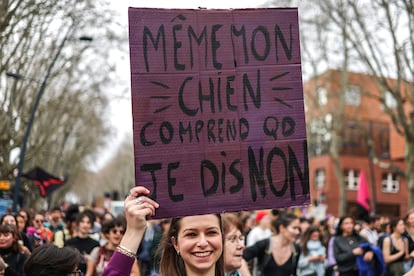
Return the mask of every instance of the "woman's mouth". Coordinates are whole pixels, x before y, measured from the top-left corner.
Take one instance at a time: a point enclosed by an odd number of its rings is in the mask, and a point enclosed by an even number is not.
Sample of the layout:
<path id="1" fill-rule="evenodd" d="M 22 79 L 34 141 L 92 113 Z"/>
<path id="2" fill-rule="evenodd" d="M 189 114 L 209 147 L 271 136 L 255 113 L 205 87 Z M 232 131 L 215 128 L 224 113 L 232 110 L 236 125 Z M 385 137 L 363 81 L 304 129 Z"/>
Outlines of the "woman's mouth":
<path id="1" fill-rule="evenodd" d="M 192 253 L 197 257 L 206 257 L 212 254 L 212 252 L 210 251 L 206 252 L 200 252 Z"/>

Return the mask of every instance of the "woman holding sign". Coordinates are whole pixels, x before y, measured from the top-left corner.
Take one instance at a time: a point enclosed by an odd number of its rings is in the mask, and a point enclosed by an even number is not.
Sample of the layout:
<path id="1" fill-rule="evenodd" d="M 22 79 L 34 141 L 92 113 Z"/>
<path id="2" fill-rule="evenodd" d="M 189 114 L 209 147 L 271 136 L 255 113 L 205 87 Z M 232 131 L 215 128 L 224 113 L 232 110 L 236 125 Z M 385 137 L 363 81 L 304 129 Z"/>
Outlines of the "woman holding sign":
<path id="1" fill-rule="evenodd" d="M 220 276 L 224 276 L 223 245 L 223 235 L 220 215 L 208 214 L 209 215 L 190 216 L 172 219 L 170 228 L 162 244 L 162 253 L 160 267 L 161 275 L 168 276 L 191 275 Z M 132 189 L 125 200 L 125 213 L 127 221 L 127 226 L 126 231 L 119 245 L 102 275 L 104 276 L 129 275 L 133 264 L 136 258 L 136 253 L 145 231 L 147 217 L 154 216 L 156 208 L 160 207 L 157 203 L 148 197 L 150 191 L 144 187 L 139 186 Z"/>

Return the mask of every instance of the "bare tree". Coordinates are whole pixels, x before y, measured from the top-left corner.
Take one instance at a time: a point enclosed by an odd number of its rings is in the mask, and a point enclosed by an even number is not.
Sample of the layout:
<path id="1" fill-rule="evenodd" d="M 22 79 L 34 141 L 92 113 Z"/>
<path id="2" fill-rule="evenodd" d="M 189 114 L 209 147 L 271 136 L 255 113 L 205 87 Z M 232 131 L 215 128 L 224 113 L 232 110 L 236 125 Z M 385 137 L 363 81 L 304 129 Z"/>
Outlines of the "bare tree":
<path id="1" fill-rule="evenodd" d="M 383 0 L 367 1 L 345 0 L 340 2 L 336 1 L 315 1 L 315 5 L 320 8 L 323 14 L 329 17 L 328 25 L 332 28 L 341 28 L 346 22 L 347 33 L 333 32 L 329 34 L 342 40 L 345 48 L 349 47 L 350 56 L 356 57 L 348 69 L 369 73 L 375 78 L 381 91 L 380 95 L 370 95 L 382 103 L 385 112 L 390 116 L 393 126 L 406 142 L 405 159 L 407 165 L 405 169 L 398 166 L 391 161 L 386 163 L 378 157 L 372 156 L 377 165 L 391 170 L 405 176 L 410 193 L 409 207 L 414 206 L 414 96 L 414 1 L 391 1 Z M 347 22 L 343 21 L 341 15 L 344 8 L 347 12 Z"/>
<path id="2" fill-rule="evenodd" d="M 367 142 L 370 149 L 370 156 L 378 166 L 392 170 L 406 178 L 410 192 L 410 207 L 414 207 L 414 126 L 413 119 L 414 95 L 413 91 L 414 67 L 414 1 L 394 1 L 380 0 L 368 1 L 346 0 L 335 1 L 331 0 L 312 0 L 310 1 L 290 1 L 290 5 L 299 6 L 301 29 L 302 55 L 304 72 L 307 79 L 314 79 L 314 97 L 306 99 L 308 118 L 317 118 L 316 123 L 308 120 L 308 136 L 311 152 L 326 136 L 329 143 L 329 153 L 333 159 L 338 180 L 340 184 L 340 204 L 339 213 L 343 214 L 346 209 L 344 180 L 338 153 L 344 141 L 340 134 L 344 124 L 344 92 L 348 85 L 347 76 L 348 71 L 364 72 L 372 75 L 376 80 L 381 91 L 380 95 L 373 95 L 366 92 L 365 96 L 374 97 L 383 104 L 385 111 L 390 117 L 394 127 L 406 142 L 405 160 L 408 164 L 405 169 L 398 166 L 392 162 L 386 162 L 373 154 L 375 150 L 373 141 L 366 135 Z M 336 104 L 329 110 L 321 107 L 317 104 L 319 84 L 315 77 L 328 69 L 335 69 L 343 72 L 341 83 L 341 93 L 333 93 L 326 91 L 328 97 L 338 97 Z M 327 125 L 325 120 L 318 119 L 323 114 L 331 114 L 333 124 Z M 275 1 L 270 1 L 276 5 L 280 4 Z M 357 113 L 354 119 L 358 119 Z M 389 80 L 394 77 L 395 81 Z M 370 131 L 365 129 L 366 134 Z"/>
<path id="3" fill-rule="evenodd" d="M 54 56 L 61 44 L 65 43 L 47 82 L 46 90 L 38 108 L 28 143 L 25 159 L 25 170 L 37 164 L 58 175 L 69 173 L 73 178 L 87 166 L 87 161 L 94 157 L 105 144 L 105 140 L 111 132 L 106 112 L 109 101 L 106 91 L 116 77 L 114 73 L 115 61 L 110 58 L 111 51 L 122 49 L 121 43 L 126 41 L 126 33 L 119 30 L 113 22 L 114 17 L 105 1 L 40 1 L 10 0 L 0 4 L 0 80 L 0 174 L 0 179 L 13 180 L 19 152 L 30 113 L 40 86 L 39 81 L 43 80 Z M 85 43 L 77 39 L 84 35 L 93 36 L 93 42 Z M 30 195 L 31 183 L 24 183 L 23 191 Z M 14 78 L 6 77 L 6 72 L 14 72 Z"/>

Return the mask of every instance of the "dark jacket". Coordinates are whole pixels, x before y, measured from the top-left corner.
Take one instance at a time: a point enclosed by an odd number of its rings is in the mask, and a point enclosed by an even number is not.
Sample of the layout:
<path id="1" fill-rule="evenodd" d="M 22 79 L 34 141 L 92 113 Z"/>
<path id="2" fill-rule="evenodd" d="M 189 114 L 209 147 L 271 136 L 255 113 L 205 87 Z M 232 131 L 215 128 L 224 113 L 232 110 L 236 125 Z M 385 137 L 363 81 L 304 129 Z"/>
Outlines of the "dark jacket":
<path id="1" fill-rule="evenodd" d="M 358 271 L 357 261 L 356 260 L 356 255 L 352 254 L 352 250 L 358 247 L 363 243 L 367 243 L 366 239 L 358 235 L 352 235 L 347 237 L 341 236 L 335 236 L 333 247 L 334 247 L 334 254 L 337 264 L 339 272 L 343 272 Z"/>

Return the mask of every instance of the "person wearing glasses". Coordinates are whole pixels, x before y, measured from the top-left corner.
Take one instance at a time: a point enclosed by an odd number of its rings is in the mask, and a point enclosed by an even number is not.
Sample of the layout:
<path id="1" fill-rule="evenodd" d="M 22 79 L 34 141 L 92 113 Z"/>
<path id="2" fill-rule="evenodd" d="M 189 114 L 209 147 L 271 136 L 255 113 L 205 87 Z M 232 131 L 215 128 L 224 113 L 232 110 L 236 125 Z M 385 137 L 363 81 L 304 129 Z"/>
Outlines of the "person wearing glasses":
<path id="1" fill-rule="evenodd" d="M 38 247 L 33 251 L 31 255 L 27 260 L 24 265 L 24 276 L 44 276 L 48 275 L 61 276 L 81 276 L 82 274 L 81 270 L 77 268 L 81 258 L 80 252 L 77 249 L 70 247 L 59 248 L 52 244 L 45 244 Z"/>
<path id="2" fill-rule="evenodd" d="M 32 221 L 33 226 L 29 226 L 27 229 L 27 234 L 32 243 L 32 247 L 34 248 L 40 245 L 51 242 L 53 238 L 53 232 L 48 229 L 44 227 L 44 215 L 40 213 L 36 213 Z"/>
<path id="3" fill-rule="evenodd" d="M 116 218 L 105 222 L 102 226 L 101 231 L 105 240 L 106 240 L 106 244 L 102 246 L 94 248 L 91 252 L 88 267 L 95 268 L 87 271 L 86 276 L 101 276 L 104 269 L 108 263 L 117 247 L 120 243 L 125 231 L 125 226 L 126 224 L 125 219 L 120 218 Z M 139 269 L 137 261 L 135 261 L 132 267 L 131 275 L 138 276 L 140 275 Z"/>
<path id="4" fill-rule="evenodd" d="M 243 225 L 241 221 L 237 215 L 232 213 L 227 213 L 222 215 L 222 219 L 224 236 L 224 271 L 226 276 L 246 276 L 250 275 L 246 262 L 243 262 L 242 254 L 245 247 L 245 239 L 243 233 Z"/>

